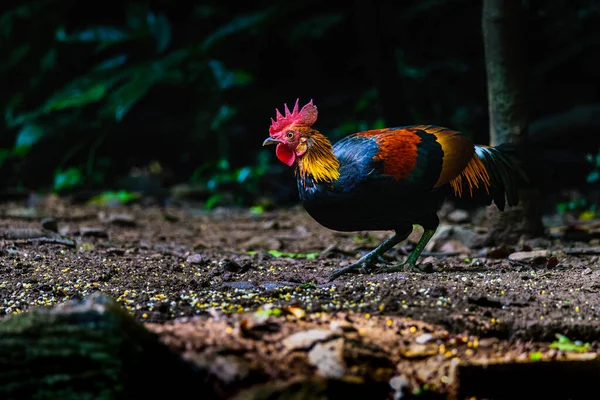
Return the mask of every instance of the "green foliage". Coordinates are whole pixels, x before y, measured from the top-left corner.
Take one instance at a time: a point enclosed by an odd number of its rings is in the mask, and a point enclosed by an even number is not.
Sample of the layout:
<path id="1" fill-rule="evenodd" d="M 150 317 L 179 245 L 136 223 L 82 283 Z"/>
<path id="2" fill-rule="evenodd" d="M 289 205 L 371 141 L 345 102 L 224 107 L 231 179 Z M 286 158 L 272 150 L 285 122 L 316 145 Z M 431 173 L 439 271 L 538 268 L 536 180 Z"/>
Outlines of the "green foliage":
<path id="1" fill-rule="evenodd" d="M 592 183 L 596 182 L 600 180 L 600 150 L 599 152 L 594 155 L 595 154 L 588 154 L 587 157 L 588 162 L 593 165 L 594 169 L 587 175 L 586 179 L 588 183 Z"/>
<path id="2" fill-rule="evenodd" d="M 260 151 L 266 162 L 254 160 L 274 107 L 284 101 L 313 98 L 328 113 L 318 121 L 333 141 L 352 132 L 418 121 L 448 121 L 465 132 L 483 132 L 479 140 L 485 140 L 486 123 L 481 105 L 486 101 L 481 78 L 485 73 L 481 53 L 463 44 L 479 34 L 480 7 L 468 1 L 451 5 L 440 0 L 390 3 L 380 10 L 381 21 L 355 18 L 354 3 L 344 2 L 323 8 L 310 1 L 241 3 L 232 1 L 194 3 L 141 0 L 113 5 L 91 3 L 84 6 L 74 0 L 24 0 L 9 3 L 0 14 L 0 68 L 3 90 L 0 97 L 4 118 L 0 126 L 0 176 L 3 184 L 62 191 L 114 184 L 132 169 L 155 158 L 177 174 L 173 179 L 212 187 L 206 208 L 232 204 L 255 205 L 265 186 L 265 168 L 277 163 L 271 151 Z M 577 97 L 548 95 L 548 75 L 558 66 L 568 66 L 585 80 L 594 77 L 576 68 L 585 63 L 588 71 L 597 71 L 587 55 L 599 38 L 590 34 L 598 7 L 561 0 L 541 5 L 532 16 L 533 41 L 548 44 L 547 49 L 562 49 L 542 59 L 533 53 L 531 90 L 540 111 L 548 101 L 552 109 L 571 107 Z M 385 84 L 402 89 L 387 98 L 377 91 L 377 50 L 393 70 L 385 76 Z M 415 116 L 409 121 L 385 121 L 382 109 L 391 103 Z M 366 31 L 381 39 L 361 50 L 359 34 Z M 409 39 L 392 26 L 402 26 L 405 32 L 428 32 L 427 45 L 419 35 Z M 596 183 L 600 176 L 596 170 L 587 179 Z M 151 145 L 153 154 L 145 154 L 145 146 Z M 453 19 L 444 18 L 452 10 Z M 254 213 L 265 211 L 258 205 Z"/>
<path id="3" fill-rule="evenodd" d="M 580 341 L 572 341 L 564 335 L 556 333 L 555 336 L 557 339 L 557 341 L 553 342 L 549 345 L 550 348 L 555 349 L 566 352 L 585 352 L 589 349 L 590 345 L 589 343 L 585 343 L 585 344 Z"/>
<path id="4" fill-rule="evenodd" d="M 17 135 L 14 147 L 14 152 L 21 155 L 25 153 L 37 142 L 44 136 L 45 132 L 43 128 L 39 125 L 35 123 L 24 124 Z"/>
<path id="5" fill-rule="evenodd" d="M 54 183 L 53 190 L 59 192 L 65 190 L 71 189 L 77 186 L 81 183 L 82 179 L 82 173 L 81 168 L 71 167 L 64 170 L 59 169 L 55 172 L 54 179 Z"/>
<path id="6" fill-rule="evenodd" d="M 298 253 L 282 252 L 278 250 L 269 250 L 268 253 L 274 257 L 278 258 L 282 257 L 287 258 L 299 258 L 314 259 L 318 257 L 319 253 L 317 252 L 303 254 L 305 253 Z M 247 251 L 247 254 L 252 255 L 256 254 L 258 252 L 256 251 Z"/>
<path id="7" fill-rule="evenodd" d="M 279 308 L 266 308 L 268 309 L 261 308 L 255 312 L 255 316 L 260 317 L 266 317 L 273 316 L 278 317 L 282 315 L 282 310 Z"/>
<path id="8" fill-rule="evenodd" d="M 227 159 L 221 159 L 214 163 L 206 163 L 197 168 L 194 172 L 191 178 L 191 182 L 198 183 L 206 185 L 207 189 L 214 193 L 207 200 L 204 205 L 206 209 L 211 209 L 220 204 L 227 198 L 222 193 L 228 189 L 233 192 L 235 197 L 234 201 L 239 204 L 242 203 L 243 197 L 249 195 L 253 197 L 258 196 L 260 189 L 260 181 L 269 168 L 269 154 L 266 152 L 260 152 L 257 156 L 256 164 L 251 166 L 245 166 L 233 169 Z M 252 211 L 256 213 L 260 213 L 265 210 L 257 205 Z"/>
<path id="9" fill-rule="evenodd" d="M 131 192 L 124 190 L 120 190 L 118 191 L 108 191 L 96 196 L 92 197 L 89 201 L 90 204 L 100 205 L 104 206 L 114 204 L 126 204 L 136 200 L 142 197 L 140 193 Z"/>
<path id="10" fill-rule="evenodd" d="M 98 148 L 87 138 L 113 134 L 116 124 L 123 123 L 135 107 L 157 87 L 183 87 L 192 83 L 196 93 L 181 94 L 209 100 L 203 107 L 213 112 L 201 114 L 195 122 L 207 132 L 206 126 L 213 130 L 223 129 L 236 113 L 236 108 L 220 103 L 222 93 L 252 84 L 254 80 L 253 74 L 242 68 L 228 68 L 225 61 L 213 57 L 210 53 L 218 44 L 232 36 L 239 35 L 266 23 L 276 10 L 269 8 L 253 13 L 233 17 L 230 22 L 219 26 L 213 22 L 206 25 L 215 27 L 212 32 L 202 34 L 192 40 L 175 40 L 171 19 L 165 13 L 155 11 L 151 1 L 128 4 L 122 7 L 125 17 L 122 23 L 113 25 L 92 24 L 74 28 L 56 8 L 52 8 L 53 1 L 40 1 L 30 0 L 0 16 L 1 34 L 7 38 L 17 35 L 16 26 L 50 14 L 49 22 L 40 27 L 45 33 L 44 40 L 18 36 L 11 43 L 6 53 L 10 56 L 0 66 L 3 72 L 14 74 L 37 58 L 39 67 L 33 69 L 30 85 L 22 82 L 20 91 L 0 100 L 4 103 L 6 128 L 17 130 L 14 149 L 0 149 L 0 167 L 9 159 L 20 160 L 47 135 L 53 140 L 65 140 L 71 149 L 64 149 L 69 156 L 64 162 L 71 163 L 71 158 L 86 150 L 91 158 Z M 91 183 L 98 180 L 99 174 L 90 179 L 94 169 L 57 165 L 53 188 L 59 190 L 75 187 L 83 182 Z M 54 78 L 58 72 L 73 69 L 70 65 L 81 59 L 96 60 L 87 70 L 78 69 L 68 80 Z M 205 5 L 195 16 L 196 22 L 217 15 L 215 5 Z"/>
<path id="11" fill-rule="evenodd" d="M 540 361 L 542 358 L 542 353 L 538 351 L 530 354 L 530 360 L 535 362 L 536 361 Z"/>

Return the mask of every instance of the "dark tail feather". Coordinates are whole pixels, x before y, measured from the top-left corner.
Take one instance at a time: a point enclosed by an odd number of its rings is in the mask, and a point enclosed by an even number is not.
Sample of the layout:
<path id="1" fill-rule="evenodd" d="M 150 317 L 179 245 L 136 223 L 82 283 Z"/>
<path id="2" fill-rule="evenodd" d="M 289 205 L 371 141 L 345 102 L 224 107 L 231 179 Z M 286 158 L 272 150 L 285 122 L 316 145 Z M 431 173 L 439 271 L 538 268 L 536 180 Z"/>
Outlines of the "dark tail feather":
<path id="1" fill-rule="evenodd" d="M 491 187 L 488 205 L 493 201 L 502 212 L 505 207 L 505 199 L 509 206 L 514 206 L 519 202 L 518 189 L 523 186 L 523 183 L 528 183 L 528 178 L 519 161 L 515 153 L 515 147 L 509 144 L 502 144 L 495 147 L 475 146 L 475 153 L 484 165 L 489 175 Z"/>

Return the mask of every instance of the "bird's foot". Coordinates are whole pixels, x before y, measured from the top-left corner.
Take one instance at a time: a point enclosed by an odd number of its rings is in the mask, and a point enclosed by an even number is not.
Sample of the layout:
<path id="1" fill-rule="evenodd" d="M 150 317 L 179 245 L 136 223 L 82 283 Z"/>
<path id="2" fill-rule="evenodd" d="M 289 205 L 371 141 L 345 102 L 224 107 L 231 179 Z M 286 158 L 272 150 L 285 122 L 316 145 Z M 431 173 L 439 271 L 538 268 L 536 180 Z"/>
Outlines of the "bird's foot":
<path id="1" fill-rule="evenodd" d="M 378 268 L 377 273 L 381 273 L 402 272 L 408 272 L 412 271 L 417 272 L 423 272 L 423 270 L 418 266 L 414 263 L 407 261 L 403 263 L 395 266 Z"/>
<path id="2" fill-rule="evenodd" d="M 357 261 L 357 262 L 342 268 L 336 270 L 328 277 L 328 281 L 330 282 L 345 274 L 356 271 L 358 271 L 362 273 L 366 273 L 371 270 L 375 269 L 374 262 L 375 260 L 379 260 L 380 256 L 376 255 L 372 255 L 368 254 Z"/>

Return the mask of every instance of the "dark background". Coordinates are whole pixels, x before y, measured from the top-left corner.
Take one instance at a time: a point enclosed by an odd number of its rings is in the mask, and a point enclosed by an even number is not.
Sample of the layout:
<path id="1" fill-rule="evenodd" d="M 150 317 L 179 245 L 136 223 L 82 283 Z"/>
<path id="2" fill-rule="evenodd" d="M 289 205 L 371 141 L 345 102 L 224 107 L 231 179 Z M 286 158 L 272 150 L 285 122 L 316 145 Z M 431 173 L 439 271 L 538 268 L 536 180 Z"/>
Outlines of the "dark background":
<path id="1" fill-rule="evenodd" d="M 291 2 L 243 2 L 227 0 L 200 2 L 157 1 L 109 3 L 66 0 L 24 1 L 3 2 L 0 20 L 1 73 L 0 98 L 4 117 L 0 124 L 0 181 L 5 197 L 34 191 L 89 196 L 111 190 L 155 194 L 160 201 L 173 196 L 173 185 L 205 203 L 207 209 L 216 205 L 253 206 L 274 200 L 279 205 L 297 201 L 292 171 L 277 161 L 271 148 L 261 148 L 276 107 L 313 99 L 320 112 L 316 127 L 334 141 L 351 132 L 379 127 L 425 123 L 447 126 L 462 131 L 484 145 L 489 139 L 485 62 L 481 24 L 481 2 L 469 0 L 369 1 L 327 2 L 303 0 Z M 598 175 L 597 155 L 600 144 L 600 102 L 598 95 L 600 72 L 600 2 L 588 0 L 523 1 L 527 14 L 528 82 L 533 181 L 544 193 L 544 208 L 595 210 Z"/>

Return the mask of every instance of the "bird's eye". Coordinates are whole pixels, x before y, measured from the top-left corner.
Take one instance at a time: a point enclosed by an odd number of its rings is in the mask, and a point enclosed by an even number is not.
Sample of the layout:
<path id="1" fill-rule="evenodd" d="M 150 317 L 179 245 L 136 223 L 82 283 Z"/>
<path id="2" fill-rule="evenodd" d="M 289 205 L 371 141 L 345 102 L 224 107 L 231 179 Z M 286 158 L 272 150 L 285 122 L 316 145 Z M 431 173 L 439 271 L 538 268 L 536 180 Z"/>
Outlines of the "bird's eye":
<path id="1" fill-rule="evenodd" d="M 286 134 L 286 136 L 288 139 L 292 139 L 294 136 L 294 132 L 290 131 L 289 130 Z"/>

